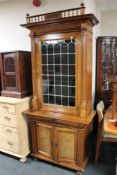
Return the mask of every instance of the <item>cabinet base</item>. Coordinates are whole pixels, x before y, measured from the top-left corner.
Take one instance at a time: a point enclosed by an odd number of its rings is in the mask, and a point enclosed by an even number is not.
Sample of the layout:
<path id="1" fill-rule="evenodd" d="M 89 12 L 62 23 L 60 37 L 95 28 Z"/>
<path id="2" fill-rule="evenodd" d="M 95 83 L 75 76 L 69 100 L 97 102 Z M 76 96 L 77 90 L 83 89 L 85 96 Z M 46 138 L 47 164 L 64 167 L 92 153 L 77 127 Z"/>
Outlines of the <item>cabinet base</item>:
<path id="1" fill-rule="evenodd" d="M 24 97 L 32 95 L 32 91 L 28 92 L 29 91 L 21 92 L 22 93 L 14 91 L 9 91 L 5 90 L 7 91 L 1 91 L 1 96 L 11 97 L 20 98 L 24 98 Z"/>
<path id="2" fill-rule="evenodd" d="M 44 157 L 44 158 L 36 154 L 32 153 L 29 155 L 33 157 L 37 159 L 35 160 L 40 160 L 50 163 L 55 164 L 55 165 L 63 167 L 71 170 L 75 170 L 77 173 L 81 173 L 84 172 L 84 169 L 87 163 L 88 159 L 85 161 L 82 167 L 79 166 L 74 164 L 72 165 L 70 164 L 69 166 L 69 164 L 64 162 L 62 163 L 63 162 L 58 162 L 54 160 L 49 159 Z"/>

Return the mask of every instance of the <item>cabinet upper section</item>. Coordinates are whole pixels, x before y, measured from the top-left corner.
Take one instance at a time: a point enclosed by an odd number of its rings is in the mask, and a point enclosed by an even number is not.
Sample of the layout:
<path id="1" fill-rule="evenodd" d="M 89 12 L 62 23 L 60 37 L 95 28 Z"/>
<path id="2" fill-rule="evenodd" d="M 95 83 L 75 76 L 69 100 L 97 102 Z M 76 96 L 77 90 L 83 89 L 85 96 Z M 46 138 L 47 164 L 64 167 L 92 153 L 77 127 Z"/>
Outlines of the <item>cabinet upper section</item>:
<path id="1" fill-rule="evenodd" d="M 26 19 L 27 24 L 20 25 L 27 28 L 32 31 L 30 35 L 40 35 L 52 33 L 56 33 L 68 31 L 73 31 L 87 29 L 91 31 L 92 27 L 93 26 L 97 24 L 98 24 L 99 21 L 97 19 L 93 14 L 85 14 L 85 9 L 84 4 L 81 4 L 81 7 L 73 9 L 69 9 L 61 11 L 60 11 L 44 14 L 32 16 L 29 16 L 29 14 L 27 14 Z"/>

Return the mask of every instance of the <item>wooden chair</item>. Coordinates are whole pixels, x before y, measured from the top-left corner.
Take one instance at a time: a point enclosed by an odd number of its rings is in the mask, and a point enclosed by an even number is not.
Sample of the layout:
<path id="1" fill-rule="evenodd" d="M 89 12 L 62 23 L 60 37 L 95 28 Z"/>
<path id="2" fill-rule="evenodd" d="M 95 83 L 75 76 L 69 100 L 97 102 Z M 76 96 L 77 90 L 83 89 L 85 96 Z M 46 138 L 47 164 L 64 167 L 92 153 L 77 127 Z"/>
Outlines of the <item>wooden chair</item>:
<path id="1" fill-rule="evenodd" d="M 95 159 L 95 163 L 97 163 L 99 156 L 100 147 L 102 142 L 117 142 L 117 126 L 114 126 L 114 122 L 116 121 L 108 119 L 105 116 L 103 110 L 104 112 L 104 105 L 103 101 L 100 101 L 97 105 L 96 110 L 97 108 L 98 118 L 98 126 L 97 137 L 96 150 Z"/>

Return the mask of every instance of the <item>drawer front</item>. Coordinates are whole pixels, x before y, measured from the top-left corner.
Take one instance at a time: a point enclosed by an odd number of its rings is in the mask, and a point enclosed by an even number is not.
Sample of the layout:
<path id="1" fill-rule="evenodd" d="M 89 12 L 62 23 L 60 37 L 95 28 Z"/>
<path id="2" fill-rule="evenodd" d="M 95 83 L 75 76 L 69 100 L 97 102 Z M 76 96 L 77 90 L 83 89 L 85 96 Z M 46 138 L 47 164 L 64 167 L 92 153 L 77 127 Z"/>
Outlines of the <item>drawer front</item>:
<path id="1" fill-rule="evenodd" d="M 17 129 L 10 127 L 8 127 L 0 125 L 0 149 L 8 150 L 16 153 L 19 153 L 19 149 L 18 138 Z"/>
<path id="2" fill-rule="evenodd" d="M 16 115 L 11 113 L 0 111 L 0 124 L 3 124 L 9 126 L 17 127 Z"/>
<path id="3" fill-rule="evenodd" d="M 4 103 L 0 103 L 0 111 L 5 111 L 15 113 L 16 112 L 15 107 L 15 105 L 8 104 Z"/>

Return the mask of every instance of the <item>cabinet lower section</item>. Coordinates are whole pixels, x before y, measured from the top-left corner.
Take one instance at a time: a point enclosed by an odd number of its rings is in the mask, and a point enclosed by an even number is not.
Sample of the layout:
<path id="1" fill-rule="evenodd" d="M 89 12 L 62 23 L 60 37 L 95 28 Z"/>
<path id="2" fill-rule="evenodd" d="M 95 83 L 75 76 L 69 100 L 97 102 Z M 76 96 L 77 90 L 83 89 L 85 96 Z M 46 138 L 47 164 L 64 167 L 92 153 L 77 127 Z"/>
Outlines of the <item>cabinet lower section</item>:
<path id="1" fill-rule="evenodd" d="M 53 119 L 48 117 L 47 118 L 42 116 L 28 115 L 30 119 L 31 132 L 32 152 L 32 156 L 50 162 L 78 171 L 83 171 L 86 164 L 89 158 L 89 138 L 91 122 L 88 124 L 83 124 L 76 122 L 71 122 L 69 125 L 69 119 L 67 122 L 66 120 L 62 121 L 59 117 L 59 120 L 56 118 Z"/>

